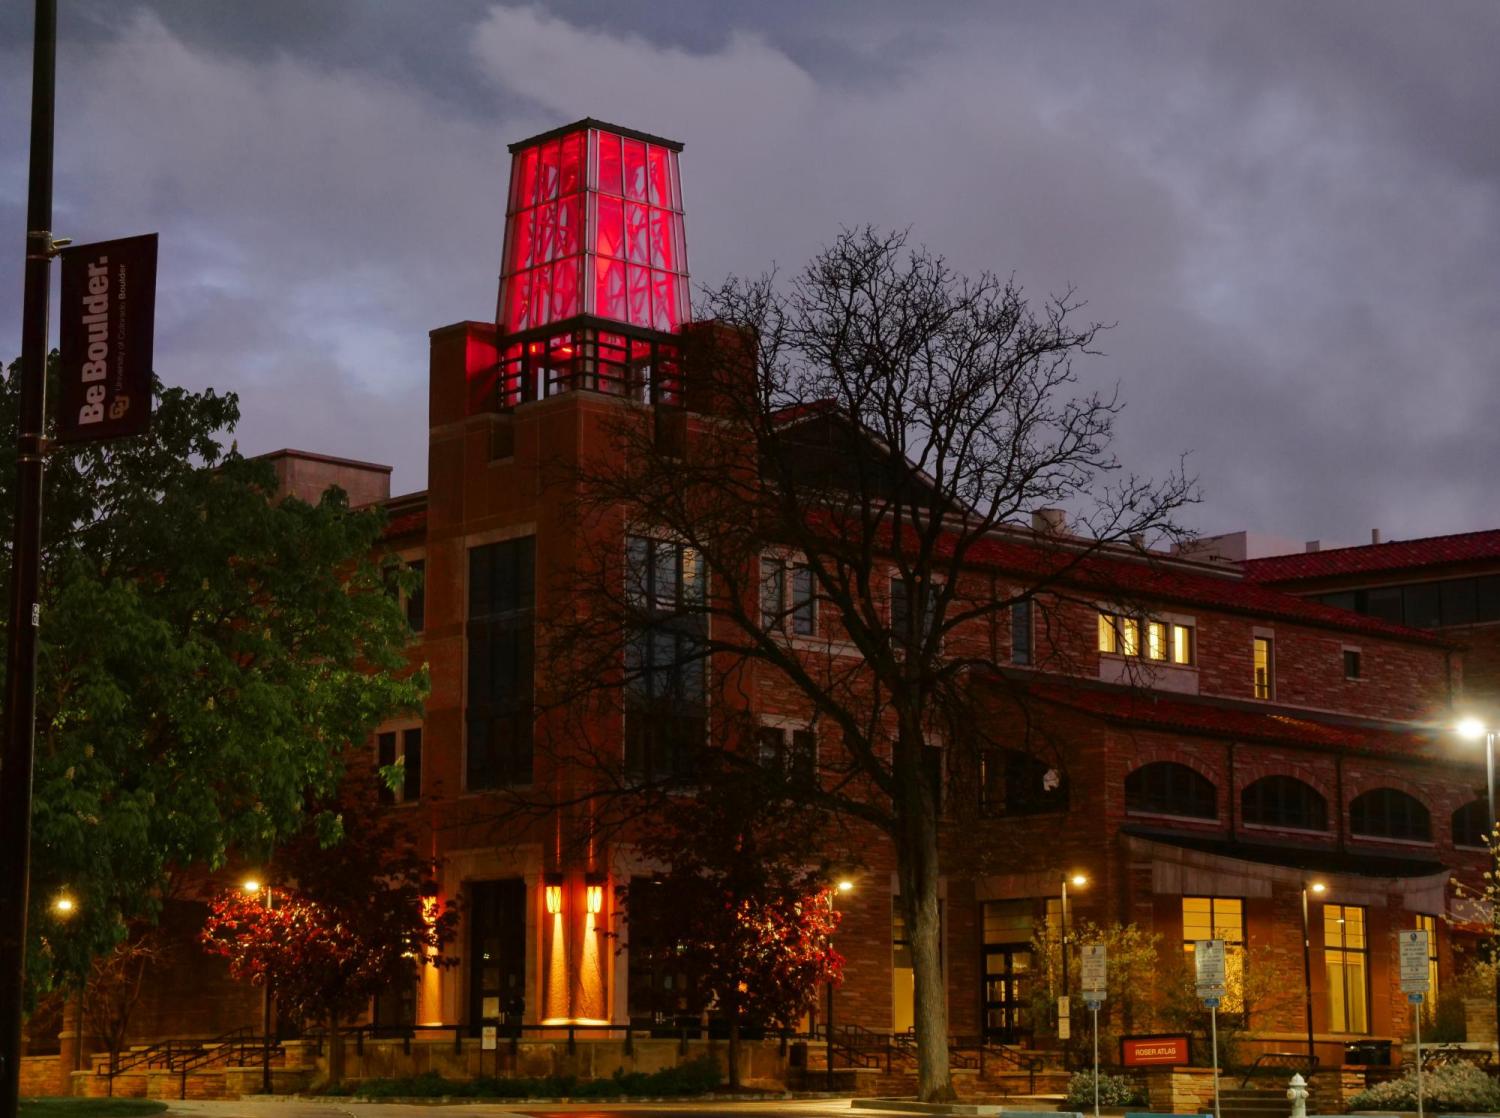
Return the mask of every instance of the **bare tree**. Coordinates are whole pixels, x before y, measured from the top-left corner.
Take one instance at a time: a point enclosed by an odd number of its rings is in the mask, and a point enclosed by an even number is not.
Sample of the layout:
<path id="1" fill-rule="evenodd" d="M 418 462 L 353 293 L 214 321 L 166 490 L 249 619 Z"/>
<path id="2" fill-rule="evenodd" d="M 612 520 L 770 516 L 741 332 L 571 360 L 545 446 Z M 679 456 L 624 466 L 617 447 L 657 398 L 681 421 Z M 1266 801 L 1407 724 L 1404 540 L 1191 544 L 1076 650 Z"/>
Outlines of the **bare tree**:
<path id="1" fill-rule="evenodd" d="M 125 1044 L 131 1018 L 140 999 L 148 972 L 159 971 L 170 962 L 170 951 L 158 928 L 140 927 L 109 951 L 94 958 L 82 991 L 83 1022 L 87 1031 L 103 1040 L 114 1067 Z"/>
<path id="2" fill-rule="evenodd" d="M 572 807 L 589 837 L 652 813 L 652 796 L 690 779 L 705 750 L 783 782 L 782 795 L 843 818 L 858 845 L 882 835 L 892 845 L 913 962 L 920 1097 L 952 1099 L 939 915 L 941 775 L 934 777 L 934 741 L 951 755 L 978 747 L 987 708 L 973 681 L 1004 675 L 991 633 L 1016 603 L 1066 595 L 1070 578 L 1103 549 L 1139 548 L 1143 535 L 1174 532 L 1173 512 L 1193 499 L 1193 485 L 1180 471 L 1159 482 L 1122 472 L 1110 449 L 1118 400 L 1077 390 L 1073 359 L 1092 352 L 1100 324 L 1072 324 L 1081 305 L 1070 292 L 1033 307 L 1013 281 L 959 276 L 939 257 L 908 245 L 905 233 L 846 230 L 790 281 L 732 279 L 708 295 L 706 322 L 685 332 L 681 384 L 656 368 L 655 409 L 624 407 L 608 426 L 612 445 L 562 475 L 576 497 L 573 513 L 591 541 L 556 578 L 552 599 L 570 605 L 544 629 L 541 737 L 559 761 L 546 793 L 549 809 Z M 756 689 L 770 684 L 791 695 L 818 733 L 813 773 L 752 729 Z M 1074 532 L 1031 532 L 1033 511 L 1069 508 Z"/>

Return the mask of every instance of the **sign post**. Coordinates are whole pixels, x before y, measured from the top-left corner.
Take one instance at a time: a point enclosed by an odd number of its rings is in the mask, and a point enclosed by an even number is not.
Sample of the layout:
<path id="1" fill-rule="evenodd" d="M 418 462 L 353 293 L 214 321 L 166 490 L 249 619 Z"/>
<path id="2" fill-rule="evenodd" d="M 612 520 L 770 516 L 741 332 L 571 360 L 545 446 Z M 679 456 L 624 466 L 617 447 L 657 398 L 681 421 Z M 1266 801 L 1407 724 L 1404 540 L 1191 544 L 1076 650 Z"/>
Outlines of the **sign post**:
<path id="1" fill-rule="evenodd" d="M 1225 942 L 1221 939 L 1195 941 L 1194 950 L 1197 995 L 1211 1012 L 1211 1040 L 1213 1067 L 1214 1113 L 1216 1118 L 1221 1118 L 1218 1050 L 1217 1045 L 1217 1010 L 1226 992 Z"/>
<path id="2" fill-rule="evenodd" d="M 1417 1100 L 1418 1118 L 1424 1117 L 1424 1092 L 1420 1030 L 1423 1001 L 1430 991 L 1429 950 L 1429 932 L 1423 929 L 1400 932 L 1399 939 L 1400 986 L 1412 1006 L 1415 1032 Z"/>
<path id="3" fill-rule="evenodd" d="M 1081 985 L 1084 1001 L 1091 1013 L 1093 1036 L 1093 1085 L 1095 1118 L 1099 1118 L 1100 1104 L 1098 1027 L 1098 1011 L 1107 995 L 1107 957 L 1106 946 L 1101 943 L 1083 945 Z"/>

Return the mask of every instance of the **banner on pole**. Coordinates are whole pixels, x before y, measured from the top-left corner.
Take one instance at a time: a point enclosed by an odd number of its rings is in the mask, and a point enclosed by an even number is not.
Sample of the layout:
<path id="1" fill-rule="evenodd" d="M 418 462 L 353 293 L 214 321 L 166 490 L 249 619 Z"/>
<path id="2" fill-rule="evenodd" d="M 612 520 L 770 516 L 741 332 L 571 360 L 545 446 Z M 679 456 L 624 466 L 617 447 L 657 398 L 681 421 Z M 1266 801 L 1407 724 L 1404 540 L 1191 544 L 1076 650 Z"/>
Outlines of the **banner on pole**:
<path id="1" fill-rule="evenodd" d="M 146 235 L 70 247 L 61 252 L 60 370 L 61 396 L 56 433 L 58 443 L 75 443 L 112 439 L 142 433 L 150 419 L 157 251 L 157 234 Z"/>

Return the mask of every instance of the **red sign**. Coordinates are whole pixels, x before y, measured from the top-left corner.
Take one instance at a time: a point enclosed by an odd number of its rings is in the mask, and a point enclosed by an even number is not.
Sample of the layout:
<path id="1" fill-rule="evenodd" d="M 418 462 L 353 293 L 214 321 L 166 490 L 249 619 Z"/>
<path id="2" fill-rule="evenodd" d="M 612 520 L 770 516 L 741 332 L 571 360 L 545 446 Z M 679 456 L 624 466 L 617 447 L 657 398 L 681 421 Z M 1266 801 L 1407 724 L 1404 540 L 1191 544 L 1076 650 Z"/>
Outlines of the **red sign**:
<path id="1" fill-rule="evenodd" d="M 141 433 L 148 425 L 152 402 L 152 372 L 157 236 L 148 235 L 72 247 L 62 251 L 60 334 L 61 401 L 55 434 L 58 442 L 96 441 Z"/>
<path id="2" fill-rule="evenodd" d="M 1121 1038 L 1121 1064 L 1131 1067 L 1188 1065 L 1191 1060 L 1191 1044 L 1189 1036 L 1180 1034 L 1125 1037 Z"/>

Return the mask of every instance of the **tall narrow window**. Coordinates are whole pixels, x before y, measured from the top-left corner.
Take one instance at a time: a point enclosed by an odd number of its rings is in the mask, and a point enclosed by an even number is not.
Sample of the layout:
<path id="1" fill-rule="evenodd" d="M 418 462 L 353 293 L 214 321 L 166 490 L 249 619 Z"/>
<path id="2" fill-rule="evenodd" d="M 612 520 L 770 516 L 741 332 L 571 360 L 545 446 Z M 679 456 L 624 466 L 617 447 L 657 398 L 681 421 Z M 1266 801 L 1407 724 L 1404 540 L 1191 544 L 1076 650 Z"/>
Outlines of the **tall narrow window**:
<path id="1" fill-rule="evenodd" d="M 1361 654 L 1359 650 L 1345 649 L 1343 653 L 1344 677 L 1351 680 L 1360 679 L 1362 674 Z"/>
<path id="2" fill-rule="evenodd" d="M 1011 660 L 1015 665 L 1030 665 L 1032 661 L 1033 638 L 1032 599 L 1024 598 L 1013 603 L 1011 609 Z"/>
<path id="3" fill-rule="evenodd" d="M 397 731 L 387 731 L 377 734 L 377 764 L 383 769 L 400 763 L 402 776 L 399 789 L 393 791 L 382 778 L 379 783 L 379 798 L 382 803 L 412 802 L 420 798 L 422 769 L 422 731 L 419 726 Z"/>
<path id="4" fill-rule="evenodd" d="M 425 626 L 425 561 L 415 560 L 408 565 L 415 577 L 414 585 L 406 597 L 406 614 L 409 625 L 413 632 L 421 632 Z"/>
<path id="5" fill-rule="evenodd" d="M 1244 1010 L 1245 942 L 1243 902 L 1240 898 L 1184 897 L 1182 901 L 1183 946 L 1191 969 L 1197 940 L 1222 939 L 1225 943 L 1226 993 L 1221 1006 L 1222 1011 L 1241 1014 Z"/>
<path id="6" fill-rule="evenodd" d="M 627 542 L 627 580 L 640 617 L 625 649 L 625 761 L 627 772 L 650 779 L 673 780 L 691 776 L 696 770 L 707 735 L 706 672 L 706 574 L 701 555 L 690 546 L 669 541 L 630 536 Z"/>
<path id="7" fill-rule="evenodd" d="M 761 577 L 760 584 L 762 627 L 768 630 L 781 629 L 783 622 L 785 568 L 779 559 L 763 558 L 761 562 Z"/>
<path id="8" fill-rule="evenodd" d="M 1168 658 L 1168 647 L 1170 626 L 1166 623 L 1157 621 L 1148 621 L 1146 627 L 1146 655 L 1148 659 L 1162 661 Z"/>
<path id="9" fill-rule="evenodd" d="M 523 537 L 469 550 L 468 661 L 466 708 L 467 749 L 466 762 L 466 788 L 474 789 L 531 783 L 533 753 L 534 537 Z"/>
<path id="10" fill-rule="evenodd" d="M 1420 914 L 1415 917 L 1417 930 L 1427 931 L 1428 940 L 1428 975 L 1429 989 L 1423 1001 L 1422 1010 L 1424 1024 L 1432 1021 L 1439 995 L 1439 975 L 1437 919 L 1434 915 Z"/>
<path id="11" fill-rule="evenodd" d="M 1271 637 L 1255 637 L 1253 641 L 1253 692 L 1255 698 L 1268 700 L 1274 697 L 1274 657 Z"/>
<path id="12" fill-rule="evenodd" d="M 892 897 L 892 929 L 893 1033 L 906 1033 L 914 1026 L 914 971 L 911 944 L 907 931 L 901 896 Z M 944 921 L 943 902 L 939 900 L 939 924 L 938 935 L 940 960 L 943 950 L 943 925 Z"/>
<path id="13" fill-rule="evenodd" d="M 919 631 L 912 633 L 910 602 L 907 584 L 899 575 L 890 579 L 891 625 L 893 637 L 898 645 L 904 645 L 914 640 L 919 645 L 932 631 L 935 625 L 938 590 L 938 586 L 930 585 L 924 590 L 919 579 L 914 575 L 912 589 L 923 603 L 922 623 Z"/>
<path id="14" fill-rule="evenodd" d="M 804 636 L 816 635 L 816 601 L 812 569 L 805 565 L 793 565 L 790 577 L 792 629 L 794 634 Z"/>
<path id="15" fill-rule="evenodd" d="M 1369 1032 L 1368 999 L 1368 951 L 1365 908 L 1358 906 L 1324 904 L 1324 952 L 1329 1004 L 1328 1029 L 1333 1032 L 1364 1033 Z"/>
<path id="16" fill-rule="evenodd" d="M 1194 661 L 1195 652 L 1194 647 L 1194 627 L 1174 624 L 1172 628 L 1172 662 L 1179 665 L 1191 665 Z"/>

